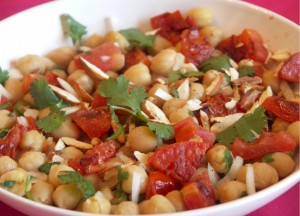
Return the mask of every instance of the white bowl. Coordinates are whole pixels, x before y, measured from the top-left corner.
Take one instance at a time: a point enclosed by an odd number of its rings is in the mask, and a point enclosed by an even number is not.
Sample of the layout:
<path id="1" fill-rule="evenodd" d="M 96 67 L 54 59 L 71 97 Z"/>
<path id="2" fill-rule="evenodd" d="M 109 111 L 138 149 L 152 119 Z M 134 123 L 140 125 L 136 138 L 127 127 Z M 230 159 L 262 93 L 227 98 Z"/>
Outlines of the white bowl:
<path id="1" fill-rule="evenodd" d="M 65 39 L 62 34 L 59 17 L 60 14 L 67 13 L 73 16 L 77 20 L 88 27 L 88 33 L 91 34 L 95 32 L 107 32 L 108 28 L 106 20 L 111 17 L 114 30 L 124 29 L 132 27 L 139 27 L 144 30 L 150 30 L 149 18 L 164 12 L 179 10 L 183 13 L 194 7 L 208 7 L 214 12 L 215 18 L 215 24 L 221 27 L 227 36 L 234 33 L 238 34 L 245 28 L 252 28 L 257 30 L 261 34 L 270 50 L 284 49 L 288 49 L 292 52 L 298 51 L 299 47 L 299 26 L 292 22 L 274 13 L 256 6 L 241 1 L 227 0 L 144 0 L 74 0 L 70 1 L 66 0 L 64 1 L 55 1 L 38 6 L 26 11 L 22 12 L 0 22 L 0 30 L 1 34 L 0 47 L 0 66 L 8 69 L 10 61 L 18 58 L 26 54 L 43 54 L 55 48 L 63 45 L 70 44 L 70 41 Z M 228 203 L 206 208 L 178 213 L 175 215 L 231 215 L 243 215 L 255 210 L 271 201 L 285 192 L 300 180 L 300 172 L 298 166 L 296 171 L 291 175 L 278 183 L 268 188 L 253 195 L 234 201 Z M 47 216 L 56 215 L 72 216 L 83 215 L 83 213 L 61 209 L 54 207 L 43 205 L 15 195 L 0 188 L 0 197 L 1 201 L 26 214 L 34 216 L 47 215 Z"/>

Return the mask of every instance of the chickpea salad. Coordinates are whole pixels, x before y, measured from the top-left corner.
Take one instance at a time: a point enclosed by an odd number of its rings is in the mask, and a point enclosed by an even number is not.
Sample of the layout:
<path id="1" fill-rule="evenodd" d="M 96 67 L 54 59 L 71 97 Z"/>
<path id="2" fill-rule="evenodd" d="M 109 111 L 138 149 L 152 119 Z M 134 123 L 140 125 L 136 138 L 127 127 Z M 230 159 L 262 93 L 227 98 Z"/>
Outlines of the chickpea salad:
<path id="1" fill-rule="evenodd" d="M 178 10 L 155 15 L 149 19 L 152 29 L 146 33 L 138 28 L 132 28 L 87 35 L 87 27 L 70 14 L 61 14 L 62 33 L 70 39 L 70 46 L 55 48 L 44 55 L 29 54 L 14 60 L 8 69 L 0 68 L 0 187 L 17 195 L 43 204 L 65 209 L 92 213 L 125 215 L 171 213 L 203 208 L 244 198 L 270 186 L 293 173 L 296 166 L 294 155 L 299 147 L 299 106 L 300 52 L 292 53 L 287 50 L 268 50 L 259 32 L 254 29 L 246 28 L 237 35 L 225 36 L 221 28 L 213 24 L 214 16 L 209 8 L 194 8 L 184 14 Z"/>

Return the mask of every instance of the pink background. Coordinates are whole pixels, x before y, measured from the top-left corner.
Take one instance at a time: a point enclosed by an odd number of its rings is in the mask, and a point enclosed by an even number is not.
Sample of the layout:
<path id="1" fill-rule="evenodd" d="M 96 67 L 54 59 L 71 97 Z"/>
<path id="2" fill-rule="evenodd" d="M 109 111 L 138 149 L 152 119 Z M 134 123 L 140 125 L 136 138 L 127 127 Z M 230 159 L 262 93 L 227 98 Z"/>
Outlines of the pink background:
<path id="1" fill-rule="evenodd" d="M 298 183 L 284 194 L 272 202 L 257 210 L 246 216 L 299 216 L 299 183 Z M 246 1 L 265 8 L 275 12 L 291 20 L 299 25 L 299 0 L 244 0 Z M 18 12 L 26 9 L 46 2 L 50 2 L 52 0 L 0 0 L 0 20 L 5 18 Z M 17 211 L 10 207 L 0 201 L 0 205 L 1 215 L 6 216 L 25 216 L 21 212 Z"/>

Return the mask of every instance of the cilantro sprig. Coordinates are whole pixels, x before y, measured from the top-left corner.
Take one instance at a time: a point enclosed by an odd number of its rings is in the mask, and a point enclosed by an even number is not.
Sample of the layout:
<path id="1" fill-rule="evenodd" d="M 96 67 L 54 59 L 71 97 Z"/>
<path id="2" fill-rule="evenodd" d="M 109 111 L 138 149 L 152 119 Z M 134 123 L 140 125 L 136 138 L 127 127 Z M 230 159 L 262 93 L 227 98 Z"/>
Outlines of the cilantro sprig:
<path id="1" fill-rule="evenodd" d="M 45 163 L 41 165 L 38 169 L 39 171 L 45 173 L 45 174 L 49 174 L 50 172 L 50 170 L 53 165 L 57 165 L 61 163 L 59 162 L 48 162 L 50 163 Z"/>
<path id="2" fill-rule="evenodd" d="M 16 181 L 12 180 L 7 180 L 5 181 L 0 183 L 0 186 L 8 188 L 11 188 L 15 185 Z"/>
<path id="3" fill-rule="evenodd" d="M 246 115 L 241 118 L 232 125 L 228 127 L 224 130 L 218 133 L 216 137 L 219 142 L 222 143 L 229 145 L 233 142 L 235 138 L 239 137 L 245 141 L 246 142 L 252 141 L 255 139 L 256 135 L 262 133 L 267 124 L 267 119 L 265 113 L 264 115 L 265 109 L 259 107 L 254 110 L 254 112 Z"/>
<path id="4" fill-rule="evenodd" d="M 32 180 L 36 178 L 35 176 L 27 176 L 26 181 L 25 190 L 25 194 L 28 199 L 33 200 L 33 198 L 31 194 L 30 193 L 30 188 L 32 181 Z"/>
<path id="5" fill-rule="evenodd" d="M 123 172 L 121 166 L 118 166 L 118 183 L 115 190 L 113 191 L 112 192 L 114 197 L 111 202 L 112 204 L 116 205 L 123 201 L 127 200 L 128 199 L 128 195 L 122 190 L 122 181 L 128 179 L 129 173 L 127 172 Z"/>
<path id="6" fill-rule="evenodd" d="M 152 48 L 154 43 L 155 36 L 153 35 L 147 35 L 143 32 L 140 30 L 136 28 L 129 28 L 131 29 L 121 30 L 119 31 L 131 44 L 133 47 L 137 46 L 143 48 Z"/>
<path id="7" fill-rule="evenodd" d="M 230 60 L 229 56 L 225 55 L 217 55 L 219 56 L 215 56 L 211 57 L 201 64 L 199 68 L 200 70 L 205 72 L 213 69 L 221 72 L 223 69 L 227 69 L 227 70 L 231 67 Z"/>
<path id="8" fill-rule="evenodd" d="M 0 84 L 4 85 L 5 83 L 9 78 L 9 74 L 7 70 L 2 70 L 1 66 L 0 69 Z"/>
<path id="9" fill-rule="evenodd" d="M 91 181 L 86 179 L 78 173 L 74 171 L 61 171 L 58 177 L 60 180 L 62 184 L 71 183 L 75 183 L 82 194 L 85 200 L 92 196 L 96 193 L 92 182 Z"/>

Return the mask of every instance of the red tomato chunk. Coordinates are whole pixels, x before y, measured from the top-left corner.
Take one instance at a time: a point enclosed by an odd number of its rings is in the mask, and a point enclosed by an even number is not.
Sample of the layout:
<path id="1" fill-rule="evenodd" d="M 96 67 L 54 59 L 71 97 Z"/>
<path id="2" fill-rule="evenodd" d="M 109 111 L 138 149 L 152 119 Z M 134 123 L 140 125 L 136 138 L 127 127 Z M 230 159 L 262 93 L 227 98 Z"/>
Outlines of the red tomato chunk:
<path id="1" fill-rule="evenodd" d="M 299 83 L 300 81 L 300 52 L 298 52 L 294 54 L 287 60 L 278 73 L 278 76 L 279 78 L 287 81 Z"/>

